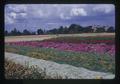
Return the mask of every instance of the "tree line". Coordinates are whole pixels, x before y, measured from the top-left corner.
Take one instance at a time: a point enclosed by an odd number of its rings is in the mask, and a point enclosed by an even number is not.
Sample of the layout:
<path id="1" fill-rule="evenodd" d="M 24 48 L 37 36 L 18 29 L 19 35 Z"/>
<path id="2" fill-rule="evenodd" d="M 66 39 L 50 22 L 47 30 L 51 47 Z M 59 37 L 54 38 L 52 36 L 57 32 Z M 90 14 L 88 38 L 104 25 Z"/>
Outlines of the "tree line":
<path id="1" fill-rule="evenodd" d="M 66 27 L 60 26 L 59 28 L 55 28 L 50 30 L 42 30 L 42 28 L 37 29 L 36 32 L 30 32 L 29 30 L 25 29 L 21 32 L 15 28 L 11 31 L 9 33 L 6 29 L 5 31 L 5 35 L 8 36 L 23 35 L 36 35 L 51 34 L 69 34 L 84 33 L 96 33 L 94 32 L 99 33 L 106 32 L 110 33 L 111 32 L 115 32 L 114 27 L 111 26 L 107 28 L 104 26 L 100 27 L 102 26 L 99 26 L 94 28 L 91 26 L 82 27 L 82 26 L 76 24 L 72 24 L 68 27 L 64 26 Z"/>

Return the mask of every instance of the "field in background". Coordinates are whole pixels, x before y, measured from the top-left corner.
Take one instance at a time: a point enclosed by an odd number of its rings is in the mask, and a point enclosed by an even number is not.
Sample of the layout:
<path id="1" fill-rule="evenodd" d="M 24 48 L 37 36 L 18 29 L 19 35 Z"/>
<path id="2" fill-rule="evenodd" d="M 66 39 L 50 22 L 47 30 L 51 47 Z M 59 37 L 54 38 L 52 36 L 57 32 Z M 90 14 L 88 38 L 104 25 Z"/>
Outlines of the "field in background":
<path id="1" fill-rule="evenodd" d="M 114 57 L 115 59 L 114 53 L 115 49 L 114 48 L 114 42 L 115 34 L 113 33 L 89 33 L 85 34 L 69 34 L 51 35 L 44 35 L 20 36 L 16 36 L 6 37 L 6 40 L 5 51 L 10 52 L 16 53 L 40 59 L 49 60 L 54 61 L 58 63 L 69 64 L 78 67 L 83 67 L 92 70 L 106 72 L 110 72 L 114 73 L 115 69 L 115 62 Z M 97 53 L 99 52 L 101 52 L 102 53 Z M 19 42 L 20 40 L 22 42 Z M 99 40 L 100 42 L 100 43 L 98 42 Z M 44 40 L 47 39 L 49 40 Z M 16 42 L 17 40 L 18 42 Z M 70 45 L 69 43 L 70 41 Z M 45 41 L 42 41 L 43 40 Z M 110 42 L 112 43 L 109 43 Z M 77 44 L 78 43 L 80 44 Z M 96 51 L 97 49 L 97 52 Z"/>
<path id="2" fill-rule="evenodd" d="M 13 42 L 20 41 L 30 41 L 41 40 L 53 38 L 59 37 L 72 36 L 79 36 L 83 37 L 90 36 L 112 36 L 110 35 L 115 36 L 115 33 L 84 33 L 82 34 L 64 34 L 50 35 L 33 35 L 19 36 L 5 36 L 5 42 L 11 42 L 15 41 Z"/>

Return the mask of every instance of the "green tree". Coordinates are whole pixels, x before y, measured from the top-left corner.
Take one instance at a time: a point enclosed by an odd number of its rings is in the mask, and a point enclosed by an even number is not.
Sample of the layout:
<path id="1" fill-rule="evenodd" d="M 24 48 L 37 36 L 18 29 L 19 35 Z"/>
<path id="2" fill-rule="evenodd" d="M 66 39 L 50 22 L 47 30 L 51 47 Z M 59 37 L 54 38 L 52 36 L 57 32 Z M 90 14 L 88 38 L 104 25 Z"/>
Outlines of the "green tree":
<path id="1" fill-rule="evenodd" d="M 23 35 L 30 35 L 31 33 L 26 29 L 23 30 Z"/>
<path id="2" fill-rule="evenodd" d="M 98 28 L 97 27 L 96 32 L 101 33 L 101 32 L 105 32 L 105 30 L 102 26 L 102 28 Z"/>
<path id="3" fill-rule="evenodd" d="M 64 29 L 63 33 L 64 31 L 64 34 L 68 34 L 68 29 L 65 25 Z"/>
<path id="4" fill-rule="evenodd" d="M 8 31 L 6 30 L 5 29 L 4 35 L 7 36 L 8 35 Z"/>
<path id="5" fill-rule="evenodd" d="M 79 25 L 75 24 L 71 24 L 68 29 L 69 33 L 81 33 L 83 29 L 83 27 Z"/>
<path id="6" fill-rule="evenodd" d="M 61 27 L 58 29 L 58 33 L 61 34 L 65 33 L 64 32 L 63 26 L 59 26 Z"/>
<path id="7" fill-rule="evenodd" d="M 115 32 L 114 28 L 112 26 L 108 28 L 107 32 Z"/>
<path id="8" fill-rule="evenodd" d="M 37 32 L 38 35 L 43 34 L 44 34 L 43 30 L 42 29 L 38 29 Z"/>
<path id="9" fill-rule="evenodd" d="M 84 27 L 82 31 L 82 32 L 89 33 L 93 32 L 92 26 L 86 26 L 88 27 Z"/>
<path id="10" fill-rule="evenodd" d="M 10 33 L 10 35 L 21 35 L 20 31 L 18 31 L 15 27 Z"/>

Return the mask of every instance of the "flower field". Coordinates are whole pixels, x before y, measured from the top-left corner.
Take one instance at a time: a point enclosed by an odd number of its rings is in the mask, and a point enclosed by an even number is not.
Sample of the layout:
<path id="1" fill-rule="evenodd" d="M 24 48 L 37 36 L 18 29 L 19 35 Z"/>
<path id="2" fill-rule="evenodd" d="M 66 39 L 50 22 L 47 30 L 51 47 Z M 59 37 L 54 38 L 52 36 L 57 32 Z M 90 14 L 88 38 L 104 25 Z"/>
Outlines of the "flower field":
<path id="1" fill-rule="evenodd" d="M 72 51 L 79 52 L 93 52 L 93 53 L 95 52 L 101 54 L 108 53 L 110 55 L 114 56 L 115 54 L 115 47 L 113 37 L 112 38 L 108 37 L 110 38 L 106 37 L 107 38 L 103 37 L 105 38 L 101 37 L 82 37 L 84 38 L 74 37 L 75 38 L 71 37 L 62 37 L 58 38 L 55 38 L 47 40 L 41 41 L 31 41 L 27 42 L 29 41 L 14 42 L 9 42 L 8 44 L 12 45 L 25 46 L 37 47 L 54 48 L 60 50 Z"/>
<path id="2" fill-rule="evenodd" d="M 114 73 L 115 71 L 115 47 L 114 36 L 97 36 L 79 37 L 74 37 L 68 36 L 70 37 L 63 37 L 53 38 L 41 41 L 29 41 L 11 42 L 6 42 L 5 49 L 5 51 L 10 52 L 12 52 L 25 55 L 32 57 L 33 57 L 41 59 L 54 61 L 58 63 L 69 64 L 78 67 L 83 67 L 92 70 L 104 72 L 110 72 Z"/>

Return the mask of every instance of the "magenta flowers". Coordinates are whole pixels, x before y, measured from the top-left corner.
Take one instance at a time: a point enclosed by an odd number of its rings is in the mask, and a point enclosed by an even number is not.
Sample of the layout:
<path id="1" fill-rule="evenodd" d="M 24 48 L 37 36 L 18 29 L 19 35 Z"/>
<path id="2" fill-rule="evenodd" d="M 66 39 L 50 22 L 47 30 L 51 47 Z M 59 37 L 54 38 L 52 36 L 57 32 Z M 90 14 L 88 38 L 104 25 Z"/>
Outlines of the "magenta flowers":
<path id="1" fill-rule="evenodd" d="M 108 45 L 103 42 L 103 43 L 90 44 L 84 43 L 80 43 L 74 44 L 76 43 L 71 43 L 61 42 L 63 43 L 58 42 L 44 41 L 45 42 L 40 41 L 42 42 L 38 41 L 32 41 L 26 42 L 22 41 L 24 42 L 10 42 L 7 44 L 14 45 L 25 46 L 38 47 L 53 48 L 60 50 L 70 51 L 79 52 L 90 52 L 102 54 L 107 53 L 113 56 L 115 55 L 115 45 L 111 44 L 113 45 Z"/>

